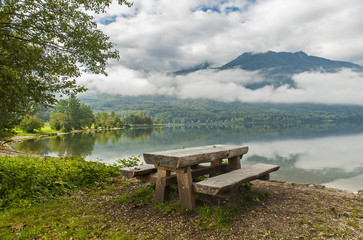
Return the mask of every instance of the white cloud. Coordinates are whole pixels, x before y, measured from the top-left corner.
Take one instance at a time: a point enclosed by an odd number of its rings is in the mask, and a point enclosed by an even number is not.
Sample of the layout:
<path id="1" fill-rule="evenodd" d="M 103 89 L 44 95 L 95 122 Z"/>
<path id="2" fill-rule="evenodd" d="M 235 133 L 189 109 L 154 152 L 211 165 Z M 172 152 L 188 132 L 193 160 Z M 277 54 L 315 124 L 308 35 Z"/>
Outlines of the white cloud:
<path id="1" fill-rule="evenodd" d="M 101 28 L 117 46 L 121 57 L 120 62 L 110 64 L 108 78 L 97 76 L 83 76 L 81 82 L 99 91 L 125 95 L 162 94 L 175 95 L 182 98 L 196 98 L 201 97 L 232 101 L 236 100 L 250 102 L 264 101 L 279 102 L 359 103 L 363 105 L 362 92 L 362 76 L 346 69 L 336 74 L 320 73 L 304 73 L 294 76 L 299 89 L 294 89 L 283 86 L 276 89 L 269 87 L 253 91 L 245 88 L 246 84 L 264 79 L 257 72 L 251 73 L 239 70 L 217 72 L 209 69 L 184 76 L 172 77 L 166 73 L 193 66 L 207 61 L 216 66 L 221 66 L 244 52 L 262 52 L 270 50 L 279 51 L 304 51 L 308 54 L 337 60 L 350 61 L 363 65 L 363 21 L 361 15 L 363 11 L 363 2 L 359 0 L 342 1 L 338 0 L 319 0 L 315 1 L 295 0 L 224 1 L 208 0 L 187 1 L 153 0 L 136 0 L 131 8 L 114 4 L 106 14 L 95 16 Z M 104 26 L 105 19 L 114 21 Z"/>
<path id="2" fill-rule="evenodd" d="M 107 93 L 129 96 L 152 95 L 172 95 L 183 99 L 190 98 L 195 99 L 199 98 L 210 99 L 229 102 L 233 101 L 250 102 L 297 103 L 349 104 L 354 104 L 363 105 L 363 73 L 355 72 L 349 69 L 343 69 L 336 73 L 312 72 L 308 72 L 297 74 L 292 77 L 296 83 L 296 89 L 286 85 L 276 88 L 268 86 L 254 90 L 246 88 L 246 85 L 265 81 L 265 77 L 258 72 L 251 72 L 238 69 L 225 70 L 221 71 L 211 69 L 198 71 L 185 75 L 178 75 L 178 76 L 163 74 L 154 72 L 146 74 L 142 74 L 138 71 L 127 69 L 121 69 L 117 66 L 114 66 L 108 77 L 93 75 L 86 75 L 80 79 L 80 83 L 85 85 L 91 90 Z"/>

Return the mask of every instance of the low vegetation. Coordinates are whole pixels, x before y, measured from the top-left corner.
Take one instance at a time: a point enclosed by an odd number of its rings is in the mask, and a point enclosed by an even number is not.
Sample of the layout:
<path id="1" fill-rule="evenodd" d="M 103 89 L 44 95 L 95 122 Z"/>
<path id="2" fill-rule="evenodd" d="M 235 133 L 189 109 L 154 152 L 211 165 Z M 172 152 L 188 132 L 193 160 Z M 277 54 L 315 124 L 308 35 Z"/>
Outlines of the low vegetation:
<path id="1" fill-rule="evenodd" d="M 113 177 L 118 175 L 118 169 L 114 166 L 107 166 L 103 164 L 95 162 L 88 162 L 81 158 L 45 158 L 25 156 L 17 157 L 0 157 L 0 210 L 15 207 L 26 207 L 36 203 L 43 202 L 50 198 L 71 193 L 72 191 L 82 189 L 94 184 L 105 181 L 108 177 Z"/>

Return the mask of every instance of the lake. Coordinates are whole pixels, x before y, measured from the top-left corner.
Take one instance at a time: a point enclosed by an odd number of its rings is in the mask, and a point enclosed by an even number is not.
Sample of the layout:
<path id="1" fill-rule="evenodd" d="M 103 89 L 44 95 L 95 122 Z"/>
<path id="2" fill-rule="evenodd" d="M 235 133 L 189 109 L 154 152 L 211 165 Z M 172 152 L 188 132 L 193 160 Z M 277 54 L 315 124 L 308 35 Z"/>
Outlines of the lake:
<path id="1" fill-rule="evenodd" d="M 229 144 L 249 146 L 249 153 L 243 156 L 242 165 L 251 165 L 257 163 L 267 163 L 281 165 L 280 170 L 271 174 L 271 179 L 307 183 L 322 184 L 326 186 L 355 192 L 363 188 L 363 127 L 349 126 L 319 127 L 312 126 L 308 128 L 284 127 L 275 128 L 267 126 L 251 127 L 233 127 L 229 126 L 209 127 L 204 126 L 196 127 L 179 127 L 143 128 L 76 133 L 40 139 L 34 139 L 12 144 L 14 149 L 43 155 L 58 156 L 70 154 L 84 157 L 88 160 L 112 164 L 118 159 L 141 155 L 145 152 L 150 152 L 171 149 L 217 144 Z"/>

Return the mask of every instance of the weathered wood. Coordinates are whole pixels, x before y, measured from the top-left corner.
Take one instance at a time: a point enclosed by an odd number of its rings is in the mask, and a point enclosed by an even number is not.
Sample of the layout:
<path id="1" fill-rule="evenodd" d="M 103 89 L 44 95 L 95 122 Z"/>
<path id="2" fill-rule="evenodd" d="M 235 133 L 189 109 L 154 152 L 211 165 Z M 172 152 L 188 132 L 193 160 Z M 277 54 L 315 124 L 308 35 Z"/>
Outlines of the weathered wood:
<path id="1" fill-rule="evenodd" d="M 162 202 L 165 200 L 166 194 L 167 188 L 166 190 L 165 179 L 166 177 L 170 176 L 170 171 L 161 169 L 158 169 L 157 174 L 156 184 L 155 191 L 155 200 L 158 201 Z"/>
<path id="2" fill-rule="evenodd" d="M 179 199 L 180 203 L 181 206 L 191 210 L 194 209 L 195 205 L 195 199 L 193 193 L 191 169 L 190 167 L 186 167 L 185 171 L 178 171 L 176 172 L 178 184 Z"/>
<path id="3" fill-rule="evenodd" d="M 241 168 L 241 164 L 240 160 L 241 160 L 240 156 L 234 156 L 236 157 L 228 158 L 228 169 L 229 171 L 236 170 Z"/>
<path id="4" fill-rule="evenodd" d="M 157 172 L 157 170 L 154 165 L 146 164 L 144 165 L 133 167 L 120 168 L 119 170 L 121 175 L 126 177 L 129 178 L 135 177 L 137 176 L 146 175 Z"/>
<path id="5" fill-rule="evenodd" d="M 170 150 L 158 152 L 150 153 L 145 153 L 143 154 L 145 162 L 157 166 L 162 166 L 176 169 L 185 167 L 205 162 L 212 162 L 218 160 L 240 156 L 248 152 L 248 147 L 244 147 L 231 145 L 212 145 L 210 146 L 197 147 L 191 148 Z"/>
<path id="6" fill-rule="evenodd" d="M 236 186 L 242 183 L 257 179 L 271 172 L 275 171 L 279 169 L 279 165 L 261 164 L 255 164 L 255 165 L 236 170 L 207 179 L 200 182 L 194 183 L 193 184 L 194 191 L 197 192 L 212 195 L 216 195 L 231 189 Z"/>
<path id="7" fill-rule="evenodd" d="M 227 164 L 221 164 L 223 165 L 209 166 L 203 166 L 199 165 L 195 166 L 191 169 L 192 178 L 194 179 L 200 176 L 202 176 L 210 174 L 222 173 L 226 172 L 227 166 Z M 136 176 L 137 179 L 141 181 L 148 182 L 156 184 L 157 180 L 157 178 L 156 174 L 151 174 L 147 175 L 144 175 Z M 176 173 L 172 175 L 168 176 L 161 180 L 162 182 L 165 186 L 169 186 L 175 184 L 177 184 L 177 180 Z"/>
<path id="8" fill-rule="evenodd" d="M 261 180 L 265 180 L 265 181 L 270 179 L 270 174 L 267 174 L 263 176 L 257 179 Z"/>
<path id="9" fill-rule="evenodd" d="M 222 163 L 222 159 L 217 159 L 219 160 L 215 160 L 210 163 L 210 166 L 221 165 Z"/>

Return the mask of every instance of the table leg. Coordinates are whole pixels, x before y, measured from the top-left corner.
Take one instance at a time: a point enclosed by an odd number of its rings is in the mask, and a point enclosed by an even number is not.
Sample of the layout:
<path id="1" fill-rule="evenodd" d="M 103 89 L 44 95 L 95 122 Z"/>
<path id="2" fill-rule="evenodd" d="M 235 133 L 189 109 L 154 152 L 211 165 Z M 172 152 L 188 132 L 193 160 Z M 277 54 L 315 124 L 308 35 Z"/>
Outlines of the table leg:
<path id="1" fill-rule="evenodd" d="M 229 171 L 239 169 L 241 169 L 241 163 L 240 161 L 241 157 L 239 156 L 235 156 L 237 157 L 228 158 L 228 169 Z"/>
<path id="2" fill-rule="evenodd" d="M 170 171 L 163 169 L 158 169 L 157 174 L 156 186 L 155 191 L 155 200 L 158 201 L 162 202 L 165 200 L 166 196 L 166 188 L 165 181 L 162 181 L 166 178 L 164 177 L 170 176 Z"/>
<path id="3" fill-rule="evenodd" d="M 195 200 L 193 192 L 192 180 L 191 169 L 192 168 L 188 167 L 183 171 L 176 171 L 178 184 L 178 188 L 180 204 L 181 206 L 191 210 L 194 209 L 195 205 Z"/>
<path id="4" fill-rule="evenodd" d="M 213 166 L 222 165 L 222 159 L 218 160 L 215 160 L 210 163 L 210 166 Z M 216 173 L 213 173 L 209 174 L 209 178 L 210 177 L 216 176 Z"/>

